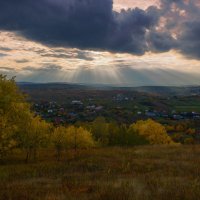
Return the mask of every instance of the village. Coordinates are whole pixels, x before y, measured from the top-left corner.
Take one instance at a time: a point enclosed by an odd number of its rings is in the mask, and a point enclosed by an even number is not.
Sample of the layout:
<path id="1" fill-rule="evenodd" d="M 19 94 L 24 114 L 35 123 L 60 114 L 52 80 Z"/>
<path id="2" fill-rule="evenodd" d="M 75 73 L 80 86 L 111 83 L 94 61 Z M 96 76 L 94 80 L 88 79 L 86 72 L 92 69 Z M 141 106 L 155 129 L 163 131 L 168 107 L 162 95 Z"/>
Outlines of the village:
<path id="1" fill-rule="evenodd" d="M 72 124 L 78 122 L 90 122 L 94 120 L 98 117 L 103 117 L 108 120 L 113 119 L 119 123 L 132 123 L 138 120 L 144 120 L 150 118 L 157 120 L 171 120 L 175 121 L 188 120 L 200 120 L 200 113 L 196 111 L 177 111 L 173 109 L 171 110 L 167 109 L 165 110 L 160 107 L 154 107 L 150 104 L 144 106 L 140 105 L 140 102 L 135 103 L 136 99 L 133 97 L 129 97 L 122 94 L 118 94 L 100 104 L 98 103 L 100 99 L 89 98 L 81 99 L 83 100 L 77 99 L 71 100 L 64 103 L 59 103 L 55 101 L 40 101 L 36 103 L 33 103 L 33 109 L 36 114 L 40 116 L 47 121 L 56 124 L 54 125 L 67 124 Z"/>

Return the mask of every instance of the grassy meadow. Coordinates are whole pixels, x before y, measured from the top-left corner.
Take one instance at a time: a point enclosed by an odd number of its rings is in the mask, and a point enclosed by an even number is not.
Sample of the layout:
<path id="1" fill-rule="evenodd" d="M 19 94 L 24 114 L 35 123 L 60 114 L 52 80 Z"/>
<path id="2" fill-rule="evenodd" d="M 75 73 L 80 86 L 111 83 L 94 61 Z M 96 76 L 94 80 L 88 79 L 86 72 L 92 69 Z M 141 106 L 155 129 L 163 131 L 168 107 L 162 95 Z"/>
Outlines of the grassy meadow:
<path id="1" fill-rule="evenodd" d="M 2 161 L 0 165 L 0 200 L 94 200 L 172 200 L 195 200 L 200 199 L 200 145 L 189 146 L 182 145 L 178 146 L 145 146 L 130 148 L 120 148 L 120 147 L 92 149 L 88 150 L 80 150 L 75 157 L 73 150 L 63 154 L 61 161 L 56 161 L 54 150 L 40 150 L 37 162 L 24 163 L 25 156 L 20 151 L 12 155 L 8 156 L 6 160 Z"/>

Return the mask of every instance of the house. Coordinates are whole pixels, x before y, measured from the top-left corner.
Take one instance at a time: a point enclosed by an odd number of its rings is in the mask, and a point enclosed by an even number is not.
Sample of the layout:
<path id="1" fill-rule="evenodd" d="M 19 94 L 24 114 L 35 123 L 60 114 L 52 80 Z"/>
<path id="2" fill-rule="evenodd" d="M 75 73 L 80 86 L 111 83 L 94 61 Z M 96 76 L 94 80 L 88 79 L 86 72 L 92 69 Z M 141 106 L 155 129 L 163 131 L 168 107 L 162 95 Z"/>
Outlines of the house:
<path id="1" fill-rule="evenodd" d="M 183 116 L 179 115 L 173 115 L 173 119 L 175 120 L 179 120 L 183 119 Z"/>
<path id="2" fill-rule="evenodd" d="M 94 105 L 90 106 L 87 106 L 86 109 L 89 110 L 95 110 L 96 106 Z"/>
<path id="3" fill-rule="evenodd" d="M 156 117 L 158 115 L 154 112 L 148 111 L 144 114 L 148 117 Z"/>
<path id="4" fill-rule="evenodd" d="M 78 100 L 74 100 L 70 103 L 73 105 L 82 105 L 84 104 L 80 101 Z"/>
<path id="5" fill-rule="evenodd" d="M 103 106 L 99 106 L 95 108 L 96 111 L 100 111 L 103 110 Z"/>
<path id="6" fill-rule="evenodd" d="M 53 113 L 53 110 L 52 109 L 48 109 L 47 112 L 49 113 Z"/>

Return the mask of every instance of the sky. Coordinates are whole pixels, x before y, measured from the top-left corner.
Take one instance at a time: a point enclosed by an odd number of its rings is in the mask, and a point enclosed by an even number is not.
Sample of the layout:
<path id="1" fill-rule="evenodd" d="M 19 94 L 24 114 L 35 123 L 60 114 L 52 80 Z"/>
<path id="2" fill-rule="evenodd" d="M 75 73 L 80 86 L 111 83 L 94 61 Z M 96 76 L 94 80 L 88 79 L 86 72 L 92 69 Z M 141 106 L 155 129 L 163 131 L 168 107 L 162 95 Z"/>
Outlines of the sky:
<path id="1" fill-rule="evenodd" d="M 0 73 L 6 74 L 10 77 L 15 76 L 17 81 L 30 82 L 59 82 L 93 84 L 110 84 L 120 86 L 169 85 L 167 86 L 200 85 L 200 4 L 199 0 L 85 0 L 42 0 L 38 1 L 32 0 L 0 0 Z"/>

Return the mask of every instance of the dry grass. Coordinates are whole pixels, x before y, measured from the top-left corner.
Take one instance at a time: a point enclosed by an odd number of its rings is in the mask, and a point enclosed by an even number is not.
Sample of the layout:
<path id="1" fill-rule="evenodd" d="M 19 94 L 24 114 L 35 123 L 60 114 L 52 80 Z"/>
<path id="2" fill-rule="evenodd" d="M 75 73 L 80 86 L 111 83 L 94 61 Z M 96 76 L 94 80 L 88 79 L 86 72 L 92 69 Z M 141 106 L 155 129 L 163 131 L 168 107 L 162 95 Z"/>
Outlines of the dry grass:
<path id="1" fill-rule="evenodd" d="M 64 155 L 62 161 L 56 162 L 53 151 L 41 151 L 39 159 L 37 163 L 24 164 L 23 159 L 23 155 L 19 152 L 15 157 L 11 157 L 0 166 L 0 200 L 87 200 L 152 200 L 195 200 L 200 199 L 200 146 L 145 146 L 133 148 L 107 148 L 84 151 L 80 152 L 76 159 L 73 158 L 73 154 L 69 152 Z"/>

